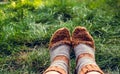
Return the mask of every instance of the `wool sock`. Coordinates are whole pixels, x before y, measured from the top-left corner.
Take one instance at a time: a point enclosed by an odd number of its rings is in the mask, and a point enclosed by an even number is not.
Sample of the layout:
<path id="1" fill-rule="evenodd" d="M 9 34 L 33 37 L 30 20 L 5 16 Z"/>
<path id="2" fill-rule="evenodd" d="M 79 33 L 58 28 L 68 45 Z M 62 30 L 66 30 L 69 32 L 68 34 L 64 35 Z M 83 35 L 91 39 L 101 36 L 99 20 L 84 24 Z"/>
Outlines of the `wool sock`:
<path id="1" fill-rule="evenodd" d="M 55 71 L 61 74 L 70 74 L 67 72 L 69 72 L 68 68 L 69 70 L 69 58 L 70 54 L 69 56 L 70 46 L 63 44 L 65 45 L 61 45 L 53 49 L 51 47 L 50 51 L 51 63 L 50 67 L 44 72 L 46 73 L 50 71 Z"/>
<path id="2" fill-rule="evenodd" d="M 72 46 L 74 47 L 74 51 L 76 56 L 76 72 L 75 70 L 76 74 L 87 74 L 87 73 L 95 71 L 96 72 L 103 74 L 103 73 L 96 63 L 95 61 L 95 57 L 94 53 L 95 55 L 95 50 L 94 41 L 92 37 L 85 27 L 83 27 L 79 26 L 75 28 L 72 34 Z"/>
<path id="3" fill-rule="evenodd" d="M 69 56 L 71 56 L 69 54 L 71 43 L 69 30 L 66 28 L 61 28 L 59 29 L 52 35 L 49 46 L 50 51 L 50 55 L 51 65 L 49 67 L 44 73 L 45 74 L 52 71 L 57 72 L 61 74 L 69 74 L 69 58 L 70 60 Z"/>
<path id="4" fill-rule="evenodd" d="M 96 63 L 95 60 L 95 54 L 94 56 L 95 50 L 94 49 L 87 45 L 83 44 L 78 44 L 80 45 L 77 45 L 74 49 L 76 57 L 76 61 L 77 65 L 76 68 L 77 74 L 88 74 L 86 73 L 93 71 L 101 73 L 99 74 L 103 74 L 103 73 Z"/>

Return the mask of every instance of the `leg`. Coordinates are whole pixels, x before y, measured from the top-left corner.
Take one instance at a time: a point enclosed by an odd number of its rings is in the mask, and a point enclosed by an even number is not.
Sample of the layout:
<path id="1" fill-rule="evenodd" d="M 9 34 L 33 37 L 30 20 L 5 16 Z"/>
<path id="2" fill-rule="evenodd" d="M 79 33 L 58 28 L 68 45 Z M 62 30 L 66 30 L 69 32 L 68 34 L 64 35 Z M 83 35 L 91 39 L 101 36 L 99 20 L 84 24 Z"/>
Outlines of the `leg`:
<path id="1" fill-rule="evenodd" d="M 50 51 L 51 64 L 48 69 L 43 73 L 46 74 L 68 74 L 69 72 L 68 73 L 69 69 L 69 54 L 71 42 L 70 39 L 70 34 L 68 30 L 69 29 L 64 28 L 60 28 L 62 29 L 59 29 L 55 32 L 51 38 L 49 47 Z"/>
<path id="2" fill-rule="evenodd" d="M 95 61 L 95 57 L 94 52 L 95 54 L 95 49 L 94 42 L 92 37 L 86 29 L 87 28 L 81 27 L 76 27 L 74 31 L 73 30 L 72 39 L 72 45 L 73 45 L 76 57 L 76 65 L 77 63 L 76 69 L 76 73 L 79 74 L 104 74 L 96 63 Z"/>
<path id="3" fill-rule="evenodd" d="M 53 71 L 49 71 L 51 72 L 47 72 L 46 74 L 61 74 L 59 72 Z"/>
<path id="4" fill-rule="evenodd" d="M 100 74 L 102 73 L 96 72 L 89 72 L 86 74 Z"/>

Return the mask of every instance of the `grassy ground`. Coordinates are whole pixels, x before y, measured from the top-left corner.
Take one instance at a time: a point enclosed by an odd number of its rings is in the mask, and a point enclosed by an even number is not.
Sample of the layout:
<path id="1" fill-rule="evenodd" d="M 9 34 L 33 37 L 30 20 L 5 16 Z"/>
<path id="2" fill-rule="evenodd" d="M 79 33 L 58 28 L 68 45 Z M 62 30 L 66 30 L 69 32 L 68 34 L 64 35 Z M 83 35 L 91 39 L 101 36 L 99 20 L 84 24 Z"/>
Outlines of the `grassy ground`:
<path id="1" fill-rule="evenodd" d="M 49 41 L 50 38 L 54 31 L 62 27 L 66 27 L 70 29 L 71 33 L 73 29 L 77 26 L 83 26 L 87 28 L 93 37 L 95 41 L 96 51 L 96 60 L 98 64 L 106 73 L 115 74 L 119 74 L 120 72 L 120 41 L 120 11 L 119 6 L 120 8 L 120 1 L 118 0 L 94 0 L 96 1 L 90 0 L 62 0 L 58 1 L 54 0 L 44 0 L 46 1 L 38 0 L 33 0 L 33 2 L 32 2 L 28 0 L 20 0 L 16 1 L 12 1 L 5 4 L 0 4 L 0 57 L 0 74 L 35 74 L 40 73 L 40 74 L 48 67 L 50 63 L 49 58 L 49 54 L 47 49 Z M 71 53 L 71 70 L 72 74 L 75 67 L 75 63 L 74 59 L 75 59 L 74 53 Z"/>

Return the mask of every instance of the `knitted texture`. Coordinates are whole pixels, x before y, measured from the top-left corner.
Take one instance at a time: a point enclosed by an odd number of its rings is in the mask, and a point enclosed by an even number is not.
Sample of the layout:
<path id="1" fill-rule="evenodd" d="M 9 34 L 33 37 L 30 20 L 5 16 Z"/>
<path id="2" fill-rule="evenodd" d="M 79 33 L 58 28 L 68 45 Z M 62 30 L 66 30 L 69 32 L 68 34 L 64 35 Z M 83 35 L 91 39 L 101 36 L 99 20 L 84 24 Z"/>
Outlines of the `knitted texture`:
<path id="1" fill-rule="evenodd" d="M 52 36 L 50 40 L 49 49 L 56 47 L 61 44 L 71 45 L 70 34 L 69 30 L 66 28 L 61 28 L 57 30 Z"/>
<path id="2" fill-rule="evenodd" d="M 85 74 L 92 71 L 95 71 L 100 73 L 103 74 L 103 73 L 96 63 L 95 61 L 95 57 L 94 53 L 95 55 L 95 50 L 94 41 L 92 37 L 86 29 L 86 28 L 78 26 L 78 28 L 77 26 L 73 32 L 72 37 L 72 46 L 74 47 L 74 51 L 76 56 L 76 65 L 77 63 L 76 68 L 75 74 Z"/>
<path id="3" fill-rule="evenodd" d="M 62 28 L 60 29 L 59 29 L 52 35 L 49 46 L 50 52 L 51 64 L 49 68 L 44 72 L 44 74 L 48 72 L 53 71 L 57 72 L 61 74 L 69 74 L 69 58 L 70 54 L 69 56 L 70 47 L 71 43 L 69 30 L 66 28 Z"/>
<path id="4" fill-rule="evenodd" d="M 91 64 L 87 64 L 89 65 L 84 66 L 79 72 L 78 74 L 87 74 L 89 72 L 93 72 L 91 71 L 98 72 L 101 74 L 104 74 L 100 68 L 96 65 Z"/>
<path id="5" fill-rule="evenodd" d="M 73 47 L 77 46 L 79 44 L 85 44 L 93 48 L 95 48 L 94 43 L 94 41 L 92 37 L 86 29 L 86 28 L 78 26 L 78 27 L 75 28 L 72 34 L 72 43 Z"/>

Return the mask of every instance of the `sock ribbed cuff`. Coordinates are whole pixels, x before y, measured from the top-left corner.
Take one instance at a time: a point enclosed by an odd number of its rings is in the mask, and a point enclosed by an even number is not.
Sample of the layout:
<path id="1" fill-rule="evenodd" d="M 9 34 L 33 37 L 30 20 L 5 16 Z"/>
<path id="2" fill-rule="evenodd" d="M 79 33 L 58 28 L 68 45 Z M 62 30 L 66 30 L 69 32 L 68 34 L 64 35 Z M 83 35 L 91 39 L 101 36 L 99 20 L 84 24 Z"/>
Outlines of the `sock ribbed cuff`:
<path id="1" fill-rule="evenodd" d="M 95 60 L 88 57 L 81 57 L 83 58 L 79 59 L 76 67 L 76 70 L 79 71 L 86 65 L 91 64 L 96 65 L 96 64 Z"/>
<path id="2" fill-rule="evenodd" d="M 92 71 L 96 72 L 99 72 L 100 74 L 104 74 L 102 70 L 96 65 L 90 64 L 86 65 L 77 73 L 80 74 L 87 74 L 89 72 L 94 72 Z"/>
<path id="3" fill-rule="evenodd" d="M 94 57 L 95 50 L 87 45 L 83 44 L 78 44 L 80 45 L 77 45 L 74 49 L 76 57 L 76 65 L 77 63 L 76 70 L 77 74 L 86 74 L 87 72 L 94 71 L 98 72 L 102 74 L 103 74 L 103 73 L 96 63 L 95 60 L 95 55 Z"/>
<path id="4" fill-rule="evenodd" d="M 69 74 L 67 73 L 66 72 L 66 71 L 58 66 L 51 66 L 42 74 L 46 74 L 48 72 L 53 71 L 57 72 L 61 74 Z"/>
<path id="5" fill-rule="evenodd" d="M 51 64 L 49 68 L 44 72 L 44 74 L 50 71 L 55 71 L 61 74 L 69 74 L 69 61 L 70 57 L 69 59 L 70 54 L 69 56 L 70 48 L 70 46 L 63 44 L 64 45 L 60 45 L 54 48 L 51 48 L 50 50 L 50 54 Z"/>

